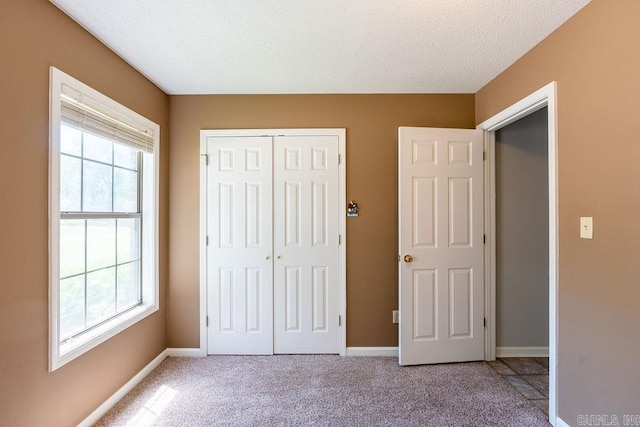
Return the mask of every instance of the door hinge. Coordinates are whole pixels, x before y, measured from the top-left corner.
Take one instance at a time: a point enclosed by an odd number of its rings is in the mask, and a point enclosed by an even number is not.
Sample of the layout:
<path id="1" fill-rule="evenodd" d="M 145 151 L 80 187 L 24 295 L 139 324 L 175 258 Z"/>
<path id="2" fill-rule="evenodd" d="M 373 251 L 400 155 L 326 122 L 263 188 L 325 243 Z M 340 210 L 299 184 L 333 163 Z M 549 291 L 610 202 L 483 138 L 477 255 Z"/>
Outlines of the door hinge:
<path id="1" fill-rule="evenodd" d="M 341 326 L 341 315 L 338 315 L 338 326 Z"/>
<path id="2" fill-rule="evenodd" d="M 208 246 L 209 244 L 209 236 L 206 236 L 205 241 L 206 239 L 206 244 L 204 245 Z"/>
<path id="3" fill-rule="evenodd" d="M 341 245 L 341 234 L 339 234 L 338 237 L 338 245 Z"/>
<path id="4" fill-rule="evenodd" d="M 340 166 L 341 162 L 341 156 L 342 155 L 338 154 L 338 163 Z"/>
<path id="5" fill-rule="evenodd" d="M 483 244 L 486 244 L 486 234 L 484 234 L 483 237 Z"/>
<path id="6" fill-rule="evenodd" d="M 483 322 L 485 329 L 486 327 L 486 318 L 487 317 L 483 318 Z"/>
<path id="7" fill-rule="evenodd" d="M 201 156 L 204 156 L 205 160 L 205 165 L 208 166 L 209 164 L 209 158 L 208 154 L 201 154 Z"/>
<path id="8" fill-rule="evenodd" d="M 210 326 L 209 325 L 209 318 L 210 317 L 206 316 L 206 327 Z"/>
<path id="9" fill-rule="evenodd" d="M 486 159 L 486 153 L 484 150 L 482 154 L 483 154 L 483 161 L 487 160 Z"/>

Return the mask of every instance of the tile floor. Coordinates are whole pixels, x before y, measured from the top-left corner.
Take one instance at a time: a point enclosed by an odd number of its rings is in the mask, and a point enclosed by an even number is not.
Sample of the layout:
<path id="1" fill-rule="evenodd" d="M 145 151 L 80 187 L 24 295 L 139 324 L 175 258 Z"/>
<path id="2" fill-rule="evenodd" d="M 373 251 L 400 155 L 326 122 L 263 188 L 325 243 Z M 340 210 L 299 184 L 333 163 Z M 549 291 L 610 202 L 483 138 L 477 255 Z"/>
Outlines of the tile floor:
<path id="1" fill-rule="evenodd" d="M 491 362 L 487 362 L 491 367 L 533 404 L 548 415 L 549 398 L 549 374 L 548 369 L 549 363 L 548 358 L 499 358 L 495 361 Z"/>

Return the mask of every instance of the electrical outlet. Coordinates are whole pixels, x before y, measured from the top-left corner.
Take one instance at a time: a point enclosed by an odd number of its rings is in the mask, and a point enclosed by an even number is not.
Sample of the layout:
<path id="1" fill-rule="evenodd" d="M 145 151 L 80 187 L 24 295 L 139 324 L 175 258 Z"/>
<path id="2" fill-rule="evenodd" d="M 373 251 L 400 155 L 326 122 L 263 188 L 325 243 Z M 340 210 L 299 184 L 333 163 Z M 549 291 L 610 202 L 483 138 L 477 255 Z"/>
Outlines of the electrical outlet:
<path id="1" fill-rule="evenodd" d="M 393 310 L 392 313 L 392 323 L 397 324 L 399 323 L 399 310 Z"/>

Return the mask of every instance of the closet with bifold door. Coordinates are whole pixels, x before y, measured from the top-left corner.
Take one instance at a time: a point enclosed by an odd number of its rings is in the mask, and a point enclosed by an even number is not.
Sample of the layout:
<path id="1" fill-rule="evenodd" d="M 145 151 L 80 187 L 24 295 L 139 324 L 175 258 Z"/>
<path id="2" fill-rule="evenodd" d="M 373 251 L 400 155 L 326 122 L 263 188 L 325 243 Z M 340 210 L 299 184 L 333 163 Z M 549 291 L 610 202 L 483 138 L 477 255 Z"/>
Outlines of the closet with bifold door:
<path id="1" fill-rule="evenodd" d="M 341 215 L 344 195 L 340 153 L 344 148 L 345 129 L 297 129 L 293 130 L 201 130 L 201 153 L 203 157 L 201 188 L 202 277 L 206 290 L 207 354 L 338 354 L 341 350 L 341 330 L 343 263 L 340 246 L 344 223 Z"/>

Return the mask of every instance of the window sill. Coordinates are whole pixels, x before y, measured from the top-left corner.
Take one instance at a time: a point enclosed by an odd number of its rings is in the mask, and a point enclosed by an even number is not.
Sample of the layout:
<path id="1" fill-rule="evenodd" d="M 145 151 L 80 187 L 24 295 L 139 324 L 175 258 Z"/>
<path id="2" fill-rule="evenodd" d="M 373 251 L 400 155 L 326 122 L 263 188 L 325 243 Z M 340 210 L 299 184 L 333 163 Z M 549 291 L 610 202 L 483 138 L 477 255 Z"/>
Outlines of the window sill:
<path id="1" fill-rule="evenodd" d="M 62 344 L 58 344 L 58 354 L 52 356 L 50 363 L 50 371 L 54 371 L 74 359 L 85 353 L 131 326 L 137 323 L 158 310 L 157 304 L 143 304 L 124 313 L 108 321 L 93 329 L 66 341 Z"/>

